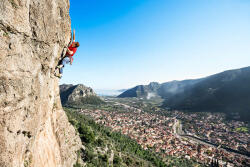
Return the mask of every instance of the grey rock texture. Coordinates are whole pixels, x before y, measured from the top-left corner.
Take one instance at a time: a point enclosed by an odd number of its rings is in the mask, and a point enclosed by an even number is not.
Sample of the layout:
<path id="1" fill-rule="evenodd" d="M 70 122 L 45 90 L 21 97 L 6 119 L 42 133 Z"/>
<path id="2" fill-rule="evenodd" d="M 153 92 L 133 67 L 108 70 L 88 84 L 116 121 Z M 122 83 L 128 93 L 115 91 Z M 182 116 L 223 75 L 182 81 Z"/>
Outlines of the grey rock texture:
<path id="1" fill-rule="evenodd" d="M 60 91 L 61 99 L 63 104 L 73 102 L 80 101 L 81 99 L 81 98 L 89 96 L 96 96 L 92 88 L 84 86 L 83 84 L 74 85 L 70 84 L 62 84 L 64 85 L 60 85 Z"/>
<path id="2" fill-rule="evenodd" d="M 1 0 L 0 3 L 0 167 L 71 167 L 76 162 L 77 156 L 76 151 L 82 147 L 81 142 L 74 129 L 69 123 L 66 115 L 62 109 L 59 93 L 58 78 L 54 78 L 53 72 L 64 46 L 69 43 L 71 31 L 71 24 L 69 14 L 69 0 Z"/>

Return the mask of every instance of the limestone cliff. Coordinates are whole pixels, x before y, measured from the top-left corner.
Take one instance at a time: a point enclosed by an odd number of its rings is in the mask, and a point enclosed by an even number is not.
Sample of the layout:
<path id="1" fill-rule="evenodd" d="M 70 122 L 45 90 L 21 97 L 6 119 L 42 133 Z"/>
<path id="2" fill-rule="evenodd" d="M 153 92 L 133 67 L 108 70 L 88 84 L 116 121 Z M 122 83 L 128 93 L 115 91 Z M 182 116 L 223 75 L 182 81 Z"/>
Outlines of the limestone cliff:
<path id="1" fill-rule="evenodd" d="M 59 92 L 58 78 L 54 77 L 53 72 L 64 46 L 67 45 L 70 39 L 71 27 L 69 13 L 69 0 L 1 0 L 0 3 L 0 167 L 71 167 L 76 162 L 77 156 L 76 151 L 81 148 L 81 142 L 74 129 L 69 123 L 67 118 L 61 106 Z"/>

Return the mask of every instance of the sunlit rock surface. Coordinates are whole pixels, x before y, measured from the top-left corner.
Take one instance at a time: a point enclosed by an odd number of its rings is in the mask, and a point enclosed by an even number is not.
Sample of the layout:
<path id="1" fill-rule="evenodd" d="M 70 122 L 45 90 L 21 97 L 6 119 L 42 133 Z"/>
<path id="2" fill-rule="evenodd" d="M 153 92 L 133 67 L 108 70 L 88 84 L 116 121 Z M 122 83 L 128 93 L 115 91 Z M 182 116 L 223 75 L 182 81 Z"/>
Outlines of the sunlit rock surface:
<path id="1" fill-rule="evenodd" d="M 69 0 L 1 0 L 0 3 L 0 167 L 21 167 L 25 166 L 38 167 L 71 167 L 76 162 L 77 156 L 76 151 L 81 148 L 81 142 L 74 129 L 69 123 L 66 115 L 62 109 L 60 100 L 58 83 L 59 79 L 54 77 L 54 69 L 62 52 L 63 48 L 70 41 L 71 25 L 69 14 Z"/>

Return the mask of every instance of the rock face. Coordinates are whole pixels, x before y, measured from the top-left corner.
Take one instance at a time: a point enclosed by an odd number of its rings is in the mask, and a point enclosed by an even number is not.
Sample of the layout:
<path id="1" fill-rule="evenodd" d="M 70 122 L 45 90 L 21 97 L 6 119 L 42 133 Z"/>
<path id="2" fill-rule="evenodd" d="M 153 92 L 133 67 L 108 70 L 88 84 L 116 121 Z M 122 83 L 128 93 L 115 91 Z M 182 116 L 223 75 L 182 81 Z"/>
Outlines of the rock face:
<path id="1" fill-rule="evenodd" d="M 71 28 L 69 13 L 69 0 L 1 0 L 0 5 L 0 104 L 0 167 L 71 167 L 76 162 L 77 156 L 76 151 L 81 148 L 81 142 L 74 129 L 69 123 L 66 115 L 62 109 L 60 101 L 58 79 L 54 77 L 53 73 L 64 46 L 66 46 L 70 40 Z"/>
<path id="2" fill-rule="evenodd" d="M 77 102 L 81 100 L 82 98 L 90 96 L 96 96 L 92 88 L 84 86 L 85 85 L 80 84 L 76 85 L 68 84 L 62 84 L 64 85 L 60 85 L 60 93 L 62 104 L 70 103 L 75 102 Z"/>

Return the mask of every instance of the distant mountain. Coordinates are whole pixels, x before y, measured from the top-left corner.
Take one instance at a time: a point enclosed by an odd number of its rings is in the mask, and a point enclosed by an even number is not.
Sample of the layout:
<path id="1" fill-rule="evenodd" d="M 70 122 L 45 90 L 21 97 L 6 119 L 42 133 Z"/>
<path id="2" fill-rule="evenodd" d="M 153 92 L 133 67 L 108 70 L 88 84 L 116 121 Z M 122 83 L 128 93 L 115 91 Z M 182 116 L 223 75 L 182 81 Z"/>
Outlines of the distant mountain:
<path id="1" fill-rule="evenodd" d="M 117 96 L 123 92 L 127 90 L 128 89 L 113 90 L 115 89 L 97 89 L 95 90 L 98 96 L 115 96 L 113 97 Z"/>
<path id="2" fill-rule="evenodd" d="M 181 93 L 183 93 L 187 88 L 192 86 L 203 80 L 204 79 L 193 79 L 195 80 L 190 80 L 176 81 L 166 82 L 161 84 L 159 88 L 156 93 L 160 96 L 165 99 L 169 98 L 176 94 Z"/>
<path id="3" fill-rule="evenodd" d="M 121 92 L 122 92 L 122 93 L 126 91 L 127 90 L 129 89 L 120 89 L 116 91 Z"/>
<path id="4" fill-rule="evenodd" d="M 117 97 L 120 97 L 122 98 L 127 97 L 142 97 L 146 98 L 150 93 L 156 93 L 160 86 L 160 84 L 156 82 L 152 82 L 148 85 L 140 85 L 135 87 L 131 89 L 129 89 L 124 92 Z"/>
<path id="5" fill-rule="evenodd" d="M 181 110 L 192 111 L 202 111 L 219 112 L 223 112 L 227 114 L 230 118 L 238 118 L 242 120 L 246 120 L 250 121 L 250 67 L 242 68 L 241 69 L 231 70 L 220 73 L 203 78 L 199 79 L 178 81 L 173 81 L 160 84 L 158 83 L 153 84 L 145 85 L 140 85 L 126 91 L 117 97 L 138 97 L 142 98 L 147 97 L 148 94 L 153 93 L 165 99 L 163 106 L 168 108 Z"/>
<path id="6" fill-rule="evenodd" d="M 170 97 L 178 93 L 183 92 L 186 87 L 193 85 L 197 83 L 203 79 L 197 79 L 195 80 L 191 80 L 175 81 L 167 82 L 160 84 L 156 82 L 152 82 L 148 85 L 140 85 L 133 88 L 129 89 L 118 96 L 119 97 L 121 98 L 130 97 L 147 98 L 149 96 L 153 94 L 157 96 L 159 96 L 165 99 Z"/>
<path id="7" fill-rule="evenodd" d="M 194 84 L 187 87 L 181 92 L 179 92 L 165 100 L 164 106 L 174 109 L 184 110 L 191 111 L 203 111 L 218 112 L 222 112 L 226 113 L 228 117 L 233 118 L 239 118 L 242 120 L 246 120 L 250 121 L 250 67 L 227 71 L 207 77 Z"/>
<path id="8" fill-rule="evenodd" d="M 62 105 L 66 106 L 70 105 L 74 105 L 93 104 L 98 104 L 103 102 L 95 93 L 92 88 L 84 86 L 85 85 L 80 84 L 76 85 L 68 84 L 62 84 L 64 85 L 60 85 L 60 94 Z"/>

